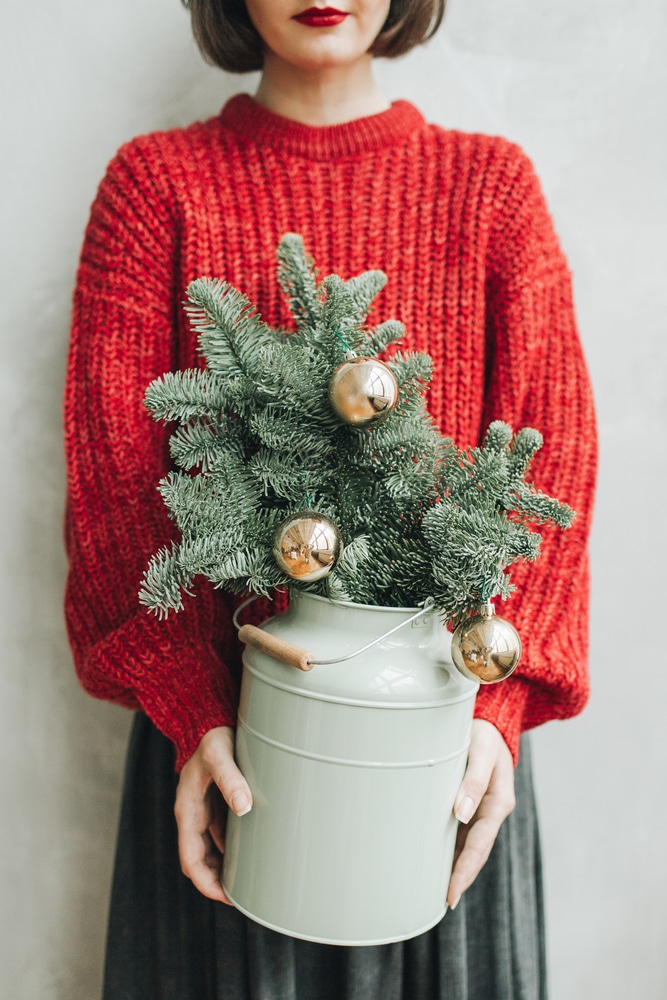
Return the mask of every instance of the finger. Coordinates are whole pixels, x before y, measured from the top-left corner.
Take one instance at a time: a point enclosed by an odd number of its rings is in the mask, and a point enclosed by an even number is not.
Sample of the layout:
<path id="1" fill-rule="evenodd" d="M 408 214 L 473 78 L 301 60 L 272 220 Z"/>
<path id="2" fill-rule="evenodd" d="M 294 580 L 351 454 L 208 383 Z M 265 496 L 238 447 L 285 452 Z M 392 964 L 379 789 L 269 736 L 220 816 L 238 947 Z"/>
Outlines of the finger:
<path id="1" fill-rule="evenodd" d="M 216 786 L 211 786 L 209 793 L 212 799 L 212 811 L 213 817 L 209 827 L 209 832 L 214 843 L 221 855 L 224 854 L 225 848 L 226 825 L 228 808 Z"/>
<path id="2" fill-rule="evenodd" d="M 457 830 L 454 854 L 452 865 L 453 869 L 463 849 L 468 831 L 468 827 L 460 823 Z"/>
<path id="3" fill-rule="evenodd" d="M 208 830 L 212 819 L 209 802 L 205 799 L 192 794 L 180 783 L 176 796 L 175 812 L 178 828 L 178 845 L 181 867 L 183 872 L 201 893 L 211 899 L 226 903 L 227 899 L 220 884 L 221 857 Z"/>
<path id="4" fill-rule="evenodd" d="M 468 823 L 476 812 L 489 786 L 496 762 L 497 752 L 494 735 L 481 727 L 477 727 L 472 734 L 466 771 L 455 801 L 454 814 L 460 823 Z"/>
<path id="5" fill-rule="evenodd" d="M 179 853 L 183 873 L 188 877 L 202 894 L 211 899 L 224 902 L 228 901 L 220 883 L 221 857 L 217 849 L 209 836 L 212 848 L 208 846 L 206 840 L 207 834 L 198 834 L 191 838 L 184 832 L 179 838 Z"/>
<path id="6" fill-rule="evenodd" d="M 491 724 L 483 720 L 474 720 L 466 772 L 455 800 L 454 813 L 461 824 L 458 831 L 452 873 L 446 898 L 451 908 L 455 908 L 462 894 L 472 883 L 487 860 L 503 821 L 515 806 L 513 763 L 510 752 L 499 731 Z"/>
<path id="7" fill-rule="evenodd" d="M 462 848 L 454 865 L 446 899 L 453 910 L 458 903 L 462 894 L 470 887 L 487 861 L 501 825 L 505 817 L 498 811 L 486 816 L 479 816 L 469 828 L 464 827 L 465 837 Z"/>
<path id="8" fill-rule="evenodd" d="M 228 905 L 233 905 L 227 896 L 222 885 L 222 878 L 223 856 L 211 835 L 207 838 L 205 834 L 204 839 L 206 847 L 205 863 L 214 874 L 217 886 L 221 891 L 221 896 L 215 898 Z"/>
<path id="9" fill-rule="evenodd" d="M 252 809 L 252 795 L 249 787 L 244 777 L 236 765 L 233 755 L 233 739 L 230 731 L 225 729 L 217 739 L 208 739 L 209 733 L 202 741 L 201 746 L 203 761 L 208 771 L 230 809 L 238 816 L 246 815 Z"/>

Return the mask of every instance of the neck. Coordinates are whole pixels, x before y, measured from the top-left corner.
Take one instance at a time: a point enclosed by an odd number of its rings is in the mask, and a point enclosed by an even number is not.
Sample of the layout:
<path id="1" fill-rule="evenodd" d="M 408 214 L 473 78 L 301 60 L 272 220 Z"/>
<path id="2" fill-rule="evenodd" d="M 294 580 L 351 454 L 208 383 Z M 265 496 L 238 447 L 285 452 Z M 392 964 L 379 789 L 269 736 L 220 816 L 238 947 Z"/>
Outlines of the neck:
<path id="1" fill-rule="evenodd" d="M 379 89 L 372 74 L 372 56 L 365 56 L 352 66 L 310 69 L 287 64 L 267 51 L 261 81 L 255 96 L 256 101 L 269 110 L 284 117 L 312 126 L 329 126 L 380 113 L 387 110 L 390 105 Z"/>

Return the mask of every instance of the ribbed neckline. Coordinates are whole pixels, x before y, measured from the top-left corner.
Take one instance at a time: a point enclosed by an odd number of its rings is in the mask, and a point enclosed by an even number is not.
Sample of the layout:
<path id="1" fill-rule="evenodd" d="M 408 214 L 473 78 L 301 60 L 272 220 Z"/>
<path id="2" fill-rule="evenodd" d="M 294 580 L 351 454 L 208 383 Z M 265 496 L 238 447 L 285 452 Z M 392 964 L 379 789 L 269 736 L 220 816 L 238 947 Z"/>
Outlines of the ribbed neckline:
<path id="1" fill-rule="evenodd" d="M 223 124 L 251 141 L 281 149 L 298 156 L 321 161 L 350 156 L 370 150 L 390 146 L 405 140 L 425 125 L 424 118 L 415 106 L 406 101 L 396 101 L 384 112 L 332 126 L 311 126 L 286 118 L 268 110 L 259 104 L 249 94 L 240 94 L 231 98 L 222 109 L 221 120 Z"/>

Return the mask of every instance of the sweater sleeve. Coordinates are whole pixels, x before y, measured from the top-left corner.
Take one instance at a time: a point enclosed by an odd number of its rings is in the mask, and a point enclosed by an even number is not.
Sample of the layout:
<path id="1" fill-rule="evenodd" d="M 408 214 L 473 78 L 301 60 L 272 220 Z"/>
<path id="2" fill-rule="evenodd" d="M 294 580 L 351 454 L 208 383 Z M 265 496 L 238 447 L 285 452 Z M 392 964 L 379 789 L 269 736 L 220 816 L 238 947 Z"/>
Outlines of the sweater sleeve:
<path id="1" fill-rule="evenodd" d="M 161 188 L 161 173 L 150 169 L 150 157 L 134 155 L 130 145 L 115 157 L 98 191 L 84 241 L 75 294 L 65 400 L 65 427 L 68 486 L 66 537 L 70 565 L 66 594 L 66 619 L 77 672 L 83 686 L 90 694 L 144 711 L 177 747 L 177 768 L 184 763 L 208 728 L 235 723 L 237 696 L 234 663 L 236 654 L 228 607 L 209 586 L 199 586 L 195 597 L 187 597 L 185 610 L 160 622 L 138 604 L 137 593 L 149 556 L 172 539 L 172 526 L 156 487 L 170 467 L 166 431 L 149 417 L 142 400 L 148 382 L 175 366 L 177 359 L 177 315 L 183 290 L 176 287 L 178 256 L 178 224 L 174 204 Z"/>
<path id="2" fill-rule="evenodd" d="M 575 321 L 570 276 L 533 168 L 523 154 L 519 154 L 505 189 L 510 192 L 491 237 L 487 289 L 487 388 L 483 427 L 498 418 L 515 427 L 531 426 L 543 433 L 545 444 L 534 460 L 529 476 L 537 488 L 572 505 L 577 515 L 570 529 L 544 528 L 539 561 L 517 565 L 511 573 L 517 592 L 496 610 L 515 624 L 523 641 L 523 658 L 515 674 L 505 682 L 480 689 L 475 714 L 493 723 L 501 731 L 516 760 L 520 733 L 551 719 L 566 718 L 580 712 L 588 697 L 587 651 L 588 641 L 588 569 L 587 550 L 596 468 L 597 444 L 592 392 Z"/>

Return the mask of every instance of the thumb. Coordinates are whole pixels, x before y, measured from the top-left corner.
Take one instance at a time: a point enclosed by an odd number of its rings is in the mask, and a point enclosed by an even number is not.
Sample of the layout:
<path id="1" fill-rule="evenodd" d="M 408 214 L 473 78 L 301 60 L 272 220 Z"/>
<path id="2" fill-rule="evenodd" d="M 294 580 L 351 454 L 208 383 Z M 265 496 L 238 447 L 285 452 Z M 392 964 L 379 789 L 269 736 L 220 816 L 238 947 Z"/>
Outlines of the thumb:
<path id="1" fill-rule="evenodd" d="M 206 769 L 217 786 L 230 809 L 238 816 L 246 815 L 252 808 L 252 797 L 249 786 L 234 760 L 234 742 L 233 731 L 227 727 L 221 727 L 208 732 L 202 740 L 200 746 Z"/>

